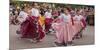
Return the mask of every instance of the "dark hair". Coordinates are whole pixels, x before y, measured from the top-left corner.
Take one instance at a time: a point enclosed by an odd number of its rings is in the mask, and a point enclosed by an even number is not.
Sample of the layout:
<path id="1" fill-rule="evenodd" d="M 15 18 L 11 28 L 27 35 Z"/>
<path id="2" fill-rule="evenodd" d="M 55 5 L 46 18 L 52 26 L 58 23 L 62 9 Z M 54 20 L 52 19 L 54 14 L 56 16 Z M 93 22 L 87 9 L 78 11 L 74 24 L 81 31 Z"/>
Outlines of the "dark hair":
<path id="1" fill-rule="evenodd" d="M 22 11 L 26 8 L 23 6 L 22 9 Z"/>
<path id="2" fill-rule="evenodd" d="M 44 8 L 43 10 L 41 7 L 40 12 L 40 14 L 43 15 L 45 14 Z"/>
<path id="3" fill-rule="evenodd" d="M 64 11 L 65 10 L 61 9 L 61 13 L 64 13 Z"/>
<path id="4" fill-rule="evenodd" d="M 77 12 L 81 11 L 79 10 L 75 11 Z"/>

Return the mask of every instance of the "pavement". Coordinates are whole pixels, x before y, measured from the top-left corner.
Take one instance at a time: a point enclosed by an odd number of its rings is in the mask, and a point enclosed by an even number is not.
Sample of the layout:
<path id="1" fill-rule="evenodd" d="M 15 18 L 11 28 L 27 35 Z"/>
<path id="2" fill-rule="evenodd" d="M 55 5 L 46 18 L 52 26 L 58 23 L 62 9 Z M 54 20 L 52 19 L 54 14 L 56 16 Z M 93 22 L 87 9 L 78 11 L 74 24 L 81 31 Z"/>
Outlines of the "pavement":
<path id="1" fill-rule="evenodd" d="M 16 34 L 16 30 L 18 29 L 19 25 L 10 25 L 9 28 L 9 39 L 10 37 L 9 41 L 9 45 L 10 47 L 9 48 L 10 50 L 23 49 L 38 48 L 46 48 L 55 47 L 54 44 L 55 36 L 52 34 L 50 34 L 46 35 L 46 36 L 43 40 L 42 42 L 37 43 L 33 43 L 28 40 L 24 39 L 19 39 L 17 35 Z M 74 45 L 73 46 L 87 45 L 93 45 L 95 41 L 94 35 L 95 37 L 94 31 L 95 33 L 94 26 L 87 26 L 87 27 L 83 32 L 83 37 L 80 39 L 75 39 L 73 42 Z M 66 45 L 65 47 L 67 47 Z"/>

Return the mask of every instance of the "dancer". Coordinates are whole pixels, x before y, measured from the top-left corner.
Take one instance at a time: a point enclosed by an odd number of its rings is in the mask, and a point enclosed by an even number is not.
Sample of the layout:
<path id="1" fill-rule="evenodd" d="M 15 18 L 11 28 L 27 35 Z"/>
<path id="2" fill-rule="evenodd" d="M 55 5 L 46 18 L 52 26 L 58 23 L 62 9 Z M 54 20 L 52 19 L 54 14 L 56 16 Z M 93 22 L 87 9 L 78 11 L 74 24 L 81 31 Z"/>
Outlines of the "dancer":
<path id="1" fill-rule="evenodd" d="M 32 11 L 32 17 L 34 21 L 35 23 L 36 21 L 35 25 L 37 37 L 36 39 L 37 41 L 41 41 L 41 38 L 42 40 L 45 36 L 44 31 L 42 27 L 42 23 L 43 24 L 41 20 L 40 19 L 41 17 L 40 13 L 39 12 L 39 8 L 38 10 L 39 7 L 37 3 L 34 3 L 34 6 L 31 11 Z M 43 20 L 44 20 L 44 19 L 43 18 Z M 39 21 L 39 20 L 40 20 L 40 21 Z"/>
<path id="2" fill-rule="evenodd" d="M 22 11 L 20 11 L 18 18 L 17 18 L 20 23 L 20 25 L 16 32 L 19 36 L 20 34 L 20 30 L 21 24 L 25 21 L 28 16 L 27 9 L 28 8 L 24 7 L 23 6 Z"/>
<path id="3" fill-rule="evenodd" d="M 28 7 L 24 8 L 28 11 L 25 12 L 28 14 L 26 20 L 25 21 L 21 23 L 20 32 L 21 36 L 19 37 L 28 39 L 32 42 L 38 42 L 42 39 L 43 39 L 45 35 L 41 30 L 42 29 L 38 23 L 37 19 L 36 21 L 35 19 L 32 15 L 31 12 L 32 14 L 31 9 L 30 7 L 26 8 Z"/>
<path id="4" fill-rule="evenodd" d="M 41 10 L 40 15 L 38 21 L 38 31 L 39 35 L 38 40 L 39 38 L 41 42 L 41 38 L 42 40 L 45 36 L 45 19 L 44 14 L 45 12 Z"/>
<path id="5" fill-rule="evenodd" d="M 54 20 L 59 20 L 51 26 L 53 26 L 53 27 L 56 31 L 55 35 L 56 33 L 56 39 L 55 44 L 59 46 L 63 46 L 61 45 L 67 46 L 65 45 L 70 44 L 71 46 L 72 42 L 73 34 L 74 32 L 72 27 L 71 18 L 70 14 L 69 14 L 67 9 L 65 7 L 63 11 L 63 13 L 58 17 L 60 18 Z"/>
<path id="6" fill-rule="evenodd" d="M 81 14 L 79 10 L 78 9 L 74 18 L 75 27 L 77 28 L 76 31 L 77 35 L 76 33 L 76 38 L 78 38 L 82 37 L 82 35 L 81 31 L 86 27 L 86 23 L 84 18 Z"/>
<path id="7" fill-rule="evenodd" d="M 45 27 L 46 31 L 45 29 L 46 34 L 50 33 L 51 24 L 53 20 L 52 17 L 51 11 L 50 10 L 52 9 L 48 9 L 45 13 L 45 19 L 46 17 L 45 22 Z"/>

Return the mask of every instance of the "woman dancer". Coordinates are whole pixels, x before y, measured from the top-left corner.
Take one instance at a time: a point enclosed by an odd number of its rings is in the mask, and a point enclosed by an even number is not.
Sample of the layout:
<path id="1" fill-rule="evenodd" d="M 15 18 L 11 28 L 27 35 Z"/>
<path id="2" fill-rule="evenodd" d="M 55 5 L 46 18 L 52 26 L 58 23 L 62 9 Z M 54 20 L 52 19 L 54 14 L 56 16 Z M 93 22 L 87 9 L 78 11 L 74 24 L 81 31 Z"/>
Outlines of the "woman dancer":
<path id="1" fill-rule="evenodd" d="M 21 38 L 26 38 L 31 40 L 31 42 L 38 42 L 42 39 L 43 39 L 45 35 L 44 34 L 41 30 L 41 27 L 39 26 L 37 21 L 35 20 L 34 19 L 34 18 L 31 14 L 31 7 L 30 10 L 28 6 L 26 13 L 27 11 L 28 15 L 26 16 L 28 16 L 24 22 L 22 22 L 20 29 Z"/>
<path id="2" fill-rule="evenodd" d="M 18 18 L 17 18 L 20 23 L 21 24 L 25 21 L 28 16 L 27 9 L 27 7 L 23 7 L 22 10 L 23 11 L 20 11 Z M 16 32 L 18 34 L 20 34 L 20 27 L 22 26 L 20 25 Z"/>
<path id="3" fill-rule="evenodd" d="M 82 37 L 82 32 L 81 34 L 82 30 L 86 27 L 86 24 L 85 19 L 81 14 L 79 10 L 76 12 L 76 14 L 74 18 L 75 27 L 77 28 L 76 31 L 77 34 L 75 35 L 77 39 L 78 38 Z"/>
<path id="4" fill-rule="evenodd" d="M 45 35 L 43 29 L 41 25 L 41 21 L 38 20 L 40 20 L 40 16 L 41 16 L 39 12 L 39 8 L 38 10 L 39 7 L 37 3 L 34 3 L 34 6 L 31 11 L 32 11 L 32 17 L 33 19 L 36 23 L 35 28 L 36 26 L 37 30 L 36 28 L 37 36 L 36 40 L 38 41 L 42 41 L 40 40 L 43 39 Z M 42 22 L 42 24 L 43 24 L 43 23 Z"/>
<path id="5" fill-rule="evenodd" d="M 51 24 L 53 20 L 52 17 L 51 11 L 50 10 L 52 9 L 48 9 L 45 13 L 45 19 L 46 17 L 45 22 L 45 27 L 46 31 L 45 29 L 46 34 L 50 33 Z"/>
<path id="6" fill-rule="evenodd" d="M 51 26 L 53 26 L 53 27 L 56 31 L 56 39 L 55 44 L 59 46 L 63 46 L 62 45 L 66 46 L 68 44 L 72 44 L 73 33 L 74 33 L 72 26 L 71 20 L 71 16 L 69 14 L 67 9 L 65 7 L 63 13 L 59 16 L 60 17 L 54 20 L 59 20 Z"/>

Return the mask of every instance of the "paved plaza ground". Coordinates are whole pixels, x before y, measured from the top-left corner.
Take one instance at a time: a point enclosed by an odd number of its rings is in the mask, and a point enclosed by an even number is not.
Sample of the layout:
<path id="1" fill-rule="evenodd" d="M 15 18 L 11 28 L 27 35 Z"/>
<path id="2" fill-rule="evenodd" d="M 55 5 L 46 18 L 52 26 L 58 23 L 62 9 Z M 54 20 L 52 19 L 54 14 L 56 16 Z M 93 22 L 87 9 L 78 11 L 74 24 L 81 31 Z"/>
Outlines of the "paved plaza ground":
<path id="1" fill-rule="evenodd" d="M 53 45 L 55 38 L 53 34 L 46 35 L 46 38 L 45 36 L 44 41 L 37 43 L 32 43 L 29 41 L 25 39 L 18 39 L 17 34 L 16 36 L 16 31 L 19 26 L 17 25 L 10 25 L 9 28 L 9 36 L 10 40 L 9 38 L 10 44 L 10 50 L 20 49 L 24 49 L 35 48 L 41 48 L 54 47 L 54 43 Z M 74 46 L 83 45 L 87 45 L 94 44 L 94 39 L 95 41 L 94 36 L 94 26 L 87 26 L 87 27 L 83 32 L 83 37 L 80 39 L 76 39 L 73 41 L 74 45 Z M 66 45 L 65 47 L 67 47 Z"/>

